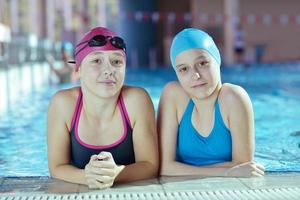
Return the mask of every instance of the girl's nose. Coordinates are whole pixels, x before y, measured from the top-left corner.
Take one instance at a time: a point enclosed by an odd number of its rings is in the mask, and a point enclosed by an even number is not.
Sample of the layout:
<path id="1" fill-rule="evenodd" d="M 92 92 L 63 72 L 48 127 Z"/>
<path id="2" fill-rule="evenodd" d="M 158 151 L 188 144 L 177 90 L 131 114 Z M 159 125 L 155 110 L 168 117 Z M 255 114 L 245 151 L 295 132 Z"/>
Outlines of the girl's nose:
<path id="1" fill-rule="evenodd" d="M 193 77 L 196 81 L 197 80 L 201 77 L 199 73 L 197 72 L 196 71 L 193 75 Z"/>
<path id="2" fill-rule="evenodd" d="M 104 73 L 106 77 L 108 76 L 112 76 L 113 74 L 112 70 L 110 69 L 106 69 Z"/>
<path id="3" fill-rule="evenodd" d="M 113 69 L 112 65 L 111 67 L 109 63 L 107 63 L 107 65 L 105 69 L 104 74 L 106 77 L 111 76 L 114 74 Z"/>

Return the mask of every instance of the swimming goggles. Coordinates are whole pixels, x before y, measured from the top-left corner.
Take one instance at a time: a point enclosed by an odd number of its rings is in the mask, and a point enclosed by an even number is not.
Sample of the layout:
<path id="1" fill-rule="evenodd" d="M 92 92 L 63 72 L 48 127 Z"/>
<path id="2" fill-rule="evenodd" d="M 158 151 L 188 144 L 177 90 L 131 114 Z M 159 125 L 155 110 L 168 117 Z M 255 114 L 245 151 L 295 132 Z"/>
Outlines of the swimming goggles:
<path id="1" fill-rule="evenodd" d="M 126 47 L 125 43 L 123 39 L 117 36 L 114 37 L 110 36 L 99 35 L 95 35 L 94 37 L 87 41 L 82 42 L 78 44 L 77 43 L 77 47 L 85 43 L 87 43 L 87 44 L 75 53 L 75 56 L 81 52 L 84 49 L 88 46 L 90 47 L 103 46 L 107 44 L 107 42 L 110 42 L 112 46 L 113 46 L 116 48 L 121 49 L 125 51 L 126 51 Z"/>

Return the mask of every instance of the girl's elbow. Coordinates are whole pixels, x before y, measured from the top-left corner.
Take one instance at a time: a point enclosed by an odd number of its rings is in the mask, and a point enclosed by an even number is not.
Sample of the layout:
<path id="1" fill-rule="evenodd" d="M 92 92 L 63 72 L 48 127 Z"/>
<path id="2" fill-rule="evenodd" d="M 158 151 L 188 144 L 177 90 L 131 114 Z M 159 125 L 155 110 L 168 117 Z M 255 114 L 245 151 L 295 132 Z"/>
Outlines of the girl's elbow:
<path id="1" fill-rule="evenodd" d="M 159 171 L 160 176 L 170 176 L 174 175 L 172 171 L 172 166 L 171 168 L 170 164 L 162 164 Z"/>
<path id="2" fill-rule="evenodd" d="M 51 178 L 59 178 L 57 175 L 57 171 L 56 173 L 57 170 L 49 167 L 49 173 Z"/>
<path id="3" fill-rule="evenodd" d="M 159 170 L 159 166 L 157 162 L 157 164 L 150 163 L 149 176 L 149 178 L 156 178 L 158 175 Z"/>
<path id="4" fill-rule="evenodd" d="M 160 172 L 160 176 L 174 176 L 174 172 L 173 174 L 170 170 L 161 170 Z"/>
<path id="5" fill-rule="evenodd" d="M 60 179 L 58 166 L 50 166 L 48 167 L 49 169 L 49 173 L 51 178 L 53 178 Z"/>

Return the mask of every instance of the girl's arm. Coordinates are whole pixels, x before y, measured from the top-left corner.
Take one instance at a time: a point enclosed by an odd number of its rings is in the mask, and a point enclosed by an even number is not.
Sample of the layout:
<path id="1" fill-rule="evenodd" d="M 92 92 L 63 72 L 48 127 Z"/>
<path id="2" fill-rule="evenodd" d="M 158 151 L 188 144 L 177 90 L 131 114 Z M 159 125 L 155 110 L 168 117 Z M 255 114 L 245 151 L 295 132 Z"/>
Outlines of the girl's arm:
<path id="1" fill-rule="evenodd" d="M 225 105 L 230 108 L 228 112 L 228 127 L 231 133 L 232 141 L 232 162 L 237 163 L 252 162 L 254 155 L 254 117 L 252 105 L 251 101 L 246 91 L 242 88 L 238 86 L 230 84 L 226 84 L 223 91 L 224 95 L 224 101 Z"/>
<path id="2" fill-rule="evenodd" d="M 158 168 L 158 155 L 157 132 L 155 122 L 154 110 L 153 105 L 151 99 L 145 90 L 141 89 L 134 89 L 134 93 L 128 99 L 126 104 L 131 108 L 129 114 L 130 121 L 132 122 L 133 132 L 133 140 L 136 163 L 125 166 L 125 167 L 117 177 L 115 183 L 135 181 L 144 179 L 153 178 L 157 176 Z"/>
<path id="3" fill-rule="evenodd" d="M 66 100 L 67 97 L 61 91 L 55 94 L 50 103 L 48 111 L 47 139 L 48 153 L 48 164 L 51 177 L 63 180 L 69 182 L 83 184 L 87 184 L 85 177 L 85 173 L 83 169 L 79 169 L 69 164 L 70 162 L 70 138 L 68 128 L 66 124 L 66 114 L 71 114 L 67 112 L 65 104 L 69 103 Z"/>
<path id="4" fill-rule="evenodd" d="M 176 147 L 177 139 L 178 123 L 176 107 L 176 100 L 180 98 L 180 93 L 179 95 L 176 89 L 176 84 L 171 83 L 166 86 L 164 90 L 160 101 L 158 113 L 158 130 L 160 141 L 161 162 L 161 166 L 160 171 L 161 175 L 172 176 L 186 176 L 190 175 L 213 176 L 227 176 L 229 169 L 238 164 L 249 161 L 246 159 L 240 159 L 236 158 L 231 162 L 222 163 L 203 167 L 194 166 L 182 163 L 176 161 Z M 253 163 L 249 163 L 236 168 L 234 172 L 228 175 L 236 176 L 234 175 L 243 176 L 251 176 L 252 172 L 256 170 L 257 166 Z M 240 173 L 233 173 L 237 171 Z M 237 152 L 233 155 L 235 156 Z M 246 153 L 250 150 L 246 151 Z"/>

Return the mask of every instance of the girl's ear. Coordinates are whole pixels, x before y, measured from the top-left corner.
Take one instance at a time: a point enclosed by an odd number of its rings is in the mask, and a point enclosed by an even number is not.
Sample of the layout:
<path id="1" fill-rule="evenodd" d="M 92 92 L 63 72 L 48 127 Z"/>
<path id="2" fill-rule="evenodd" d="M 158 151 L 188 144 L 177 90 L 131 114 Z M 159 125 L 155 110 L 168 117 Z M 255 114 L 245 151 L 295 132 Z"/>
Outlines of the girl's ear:
<path id="1" fill-rule="evenodd" d="M 77 73 L 79 78 L 81 78 L 81 66 L 79 66 L 77 72 L 75 73 Z"/>

